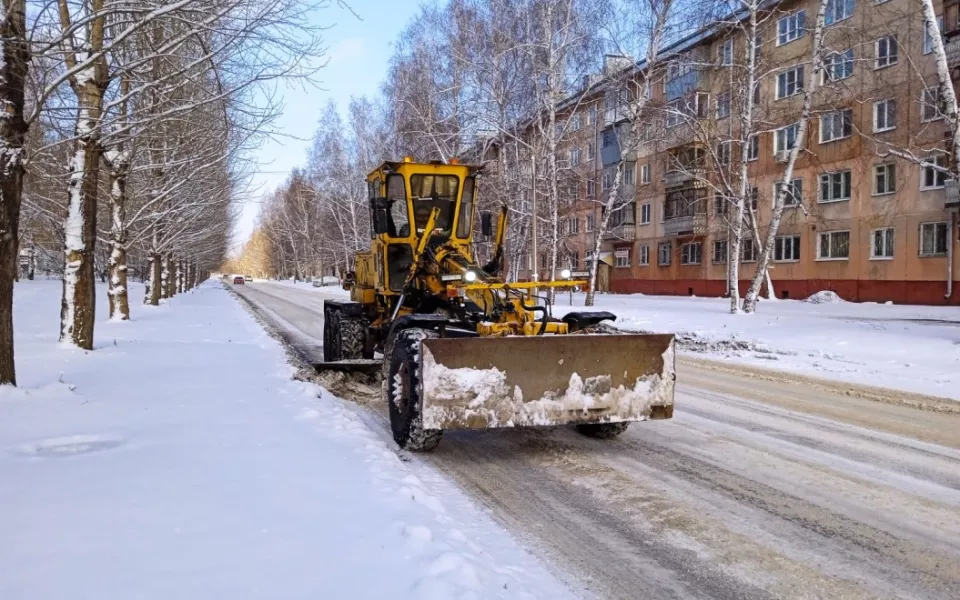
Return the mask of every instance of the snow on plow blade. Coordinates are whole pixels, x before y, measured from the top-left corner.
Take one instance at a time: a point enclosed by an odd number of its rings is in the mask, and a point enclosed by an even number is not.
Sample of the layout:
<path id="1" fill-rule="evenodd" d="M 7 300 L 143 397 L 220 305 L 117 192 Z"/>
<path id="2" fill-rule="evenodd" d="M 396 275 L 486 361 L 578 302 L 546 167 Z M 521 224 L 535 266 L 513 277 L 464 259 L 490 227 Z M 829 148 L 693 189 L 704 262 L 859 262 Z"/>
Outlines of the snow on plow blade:
<path id="1" fill-rule="evenodd" d="M 423 428 L 428 429 L 470 429 L 636 421 L 672 417 L 675 379 L 673 335 L 566 335 L 552 336 L 423 339 L 420 356 L 423 391 Z"/>

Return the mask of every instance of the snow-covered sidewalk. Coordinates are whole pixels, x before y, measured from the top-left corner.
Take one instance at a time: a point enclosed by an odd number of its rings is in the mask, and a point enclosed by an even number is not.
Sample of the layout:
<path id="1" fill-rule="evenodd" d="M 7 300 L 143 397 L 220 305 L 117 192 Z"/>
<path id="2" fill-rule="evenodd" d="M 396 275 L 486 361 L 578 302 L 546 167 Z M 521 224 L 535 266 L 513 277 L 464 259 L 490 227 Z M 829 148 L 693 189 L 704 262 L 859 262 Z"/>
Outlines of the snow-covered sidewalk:
<path id="1" fill-rule="evenodd" d="M 729 313 L 729 299 L 711 298 L 607 294 L 597 296 L 595 310 L 609 310 L 619 316 L 616 325 L 621 330 L 677 333 L 683 351 L 773 369 L 788 371 L 842 381 L 890 388 L 960 400 L 960 309 L 953 307 L 886 305 L 871 303 L 827 302 L 817 303 L 794 300 L 761 301 L 758 311 L 753 315 Z M 558 296 L 556 314 L 583 309 L 583 294 L 575 294 L 570 308 L 568 295 Z"/>
<path id="2" fill-rule="evenodd" d="M 458 490 L 422 462 L 401 460 L 385 432 L 369 429 L 353 407 L 310 384 L 293 381 L 283 351 L 216 281 L 158 308 L 134 306 L 132 323 L 107 323 L 104 302 L 99 305 L 96 352 L 58 348 L 56 340 L 60 282 L 17 283 L 15 299 L 19 388 L 0 387 L 0 596 L 3 600 L 71 598 L 241 599 L 346 598 L 564 598 L 571 592 Z"/>

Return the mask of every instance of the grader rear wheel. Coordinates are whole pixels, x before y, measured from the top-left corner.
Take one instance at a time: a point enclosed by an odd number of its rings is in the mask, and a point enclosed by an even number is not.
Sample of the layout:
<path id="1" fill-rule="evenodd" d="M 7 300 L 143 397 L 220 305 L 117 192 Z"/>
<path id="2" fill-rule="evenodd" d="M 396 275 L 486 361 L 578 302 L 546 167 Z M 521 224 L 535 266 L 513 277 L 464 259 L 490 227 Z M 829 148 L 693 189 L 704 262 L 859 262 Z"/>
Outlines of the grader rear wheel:
<path id="1" fill-rule="evenodd" d="M 331 362 L 364 358 L 365 338 L 365 326 L 362 318 L 346 316 L 340 306 L 331 303 L 324 306 L 324 316 L 323 347 L 324 361 Z"/>

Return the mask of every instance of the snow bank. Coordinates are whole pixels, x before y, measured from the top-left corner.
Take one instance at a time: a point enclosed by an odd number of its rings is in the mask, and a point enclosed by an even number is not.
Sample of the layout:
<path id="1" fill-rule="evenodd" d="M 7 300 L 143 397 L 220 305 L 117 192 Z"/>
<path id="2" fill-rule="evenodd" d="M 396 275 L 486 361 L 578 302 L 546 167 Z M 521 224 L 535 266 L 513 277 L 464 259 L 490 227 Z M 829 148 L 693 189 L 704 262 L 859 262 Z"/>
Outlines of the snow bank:
<path id="1" fill-rule="evenodd" d="M 597 296 L 595 310 L 606 310 L 618 315 L 615 328 L 627 332 L 673 333 L 677 335 L 677 349 L 682 352 L 693 352 L 712 358 L 810 375 L 839 381 L 871 385 L 960 400 L 960 313 L 956 307 L 916 306 L 845 302 L 814 303 L 799 300 L 761 301 L 756 314 L 729 314 L 729 299 L 603 294 Z M 556 316 L 583 309 L 584 294 L 575 294 L 571 306 L 564 295 L 553 309 Z"/>
<path id="2" fill-rule="evenodd" d="M 811 295 L 804 301 L 813 304 L 835 304 L 845 302 L 837 293 L 827 290 L 822 290 Z"/>
<path id="3" fill-rule="evenodd" d="M 418 460 L 401 459 L 382 424 L 369 427 L 361 411 L 311 384 L 293 381 L 282 348 L 214 281 L 159 307 L 132 306 L 132 322 L 107 323 L 105 306 L 100 309 L 95 352 L 61 349 L 56 344 L 61 282 L 18 282 L 14 296 L 20 388 L 0 387 L 0 599 L 6 600 L 85 597 L 108 599 L 313 598 L 567 598 L 570 593 L 446 479 Z"/>

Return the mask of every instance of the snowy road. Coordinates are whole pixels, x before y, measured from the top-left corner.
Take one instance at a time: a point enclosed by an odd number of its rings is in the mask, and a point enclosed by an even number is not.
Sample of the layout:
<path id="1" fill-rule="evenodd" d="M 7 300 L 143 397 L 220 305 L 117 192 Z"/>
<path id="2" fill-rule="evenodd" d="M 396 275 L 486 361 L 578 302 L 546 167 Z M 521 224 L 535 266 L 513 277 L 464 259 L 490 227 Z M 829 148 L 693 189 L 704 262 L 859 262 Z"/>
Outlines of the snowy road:
<path id="1" fill-rule="evenodd" d="M 435 454 L 418 456 L 449 476 L 567 576 L 569 584 L 586 596 L 617 598 L 956 598 L 960 583 L 960 416 L 863 399 L 847 393 L 849 386 L 809 385 L 786 375 L 779 381 L 687 358 L 678 365 L 677 407 L 674 420 L 636 424 L 617 441 L 595 441 L 563 429 L 448 433 Z M 265 309 L 307 354 L 320 347 L 323 291 L 256 283 L 237 290 Z M 369 420 L 384 422 L 383 412 L 373 405 Z"/>

